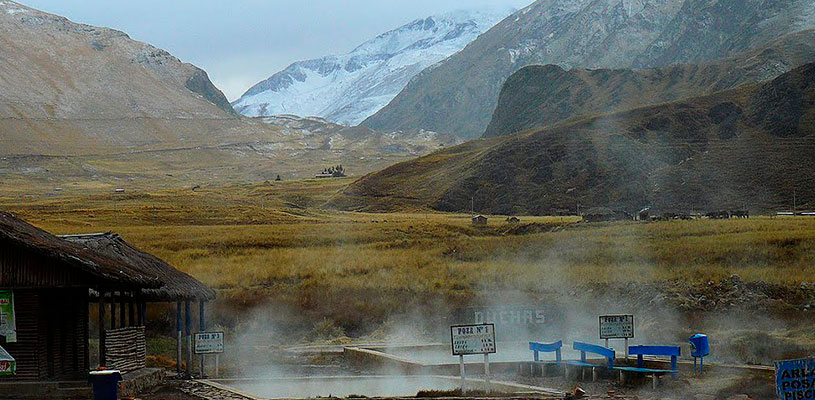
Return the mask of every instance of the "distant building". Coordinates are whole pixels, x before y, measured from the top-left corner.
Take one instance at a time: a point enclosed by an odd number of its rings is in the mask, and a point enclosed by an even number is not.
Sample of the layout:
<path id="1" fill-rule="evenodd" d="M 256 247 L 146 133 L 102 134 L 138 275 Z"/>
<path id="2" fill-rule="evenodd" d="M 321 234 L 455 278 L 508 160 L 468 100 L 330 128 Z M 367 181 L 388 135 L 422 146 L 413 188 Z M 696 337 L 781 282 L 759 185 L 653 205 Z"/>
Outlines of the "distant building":
<path id="1" fill-rule="evenodd" d="M 337 178 L 346 177 L 346 174 L 343 165 L 338 165 L 328 168 L 324 169 L 322 172 L 315 175 L 315 178 L 319 179 L 332 178 Z"/>
<path id="2" fill-rule="evenodd" d="M 509 216 L 506 220 L 506 223 L 511 224 L 517 224 L 521 222 L 520 219 L 514 216 L 510 217 Z"/>
<path id="3" fill-rule="evenodd" d="M 621 213 L 605 207 L 596 207 L 590 209 L 583 213 L 583 220 L 587 222 L 597 222 L 612 221 L 623 220 L 628 219 L 624 213 Z"/>
<path id="4" fill-rule="evenodd" d="M 472 225 L 475 226 L 487 226 L 488 224 L 488 218 L 482 215 L 476 215 L 472 217 Z"/>

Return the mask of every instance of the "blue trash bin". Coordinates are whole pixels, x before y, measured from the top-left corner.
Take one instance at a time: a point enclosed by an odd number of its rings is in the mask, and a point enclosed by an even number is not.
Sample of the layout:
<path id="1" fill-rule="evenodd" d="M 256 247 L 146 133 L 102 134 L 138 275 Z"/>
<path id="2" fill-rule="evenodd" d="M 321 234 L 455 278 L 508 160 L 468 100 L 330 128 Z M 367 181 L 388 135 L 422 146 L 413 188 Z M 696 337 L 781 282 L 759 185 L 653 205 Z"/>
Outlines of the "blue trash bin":
<path id="1" fill-rule="evenodd" d="M 89 381 L 92 385 L 93 393 L 93 400 L 118 400 L 118 383 L 123 379 L 119 370 L 101 370 L 90 372 Z"/>
<path id="2" fill-rule="evenodd" d="M 694 371 L 696 371 L 696 360 L 698 357 L 700 361 L 699 366 L 699 374 L 703 373 L 703 361 L 704 357 L 709 355 L 710 353 L 709 343 L 707 335 L 703 334 L 695 334 L 689 338 L 692 348 L 692 354 L 691 354 L 694 358 Z"/>

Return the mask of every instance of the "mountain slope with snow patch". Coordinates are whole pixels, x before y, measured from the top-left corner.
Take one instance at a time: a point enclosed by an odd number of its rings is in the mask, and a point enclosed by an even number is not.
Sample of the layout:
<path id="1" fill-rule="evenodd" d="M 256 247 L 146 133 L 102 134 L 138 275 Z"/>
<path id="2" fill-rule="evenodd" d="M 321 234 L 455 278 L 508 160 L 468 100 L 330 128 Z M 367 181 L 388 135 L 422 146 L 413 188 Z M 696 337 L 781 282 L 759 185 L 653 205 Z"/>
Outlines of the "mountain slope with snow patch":
<path id="1" fill-rule="evenodd" d="M 248 116 L 266 116 L 280 114 L 290 114 L 322 117 L 330 121 L 346 125 L 356 125 L 389 103 L 407 84 L 419 72 L 459 51 L 506 16 L 511 14 L 514 10 L 507 8 L 475 11 L 458 11 L 414 21 L 395 30 L 383 34 L 361 45 L 348 54 L 298 62 L 252 87 L 239 99 L 232 104 L 237 111 Z"/>

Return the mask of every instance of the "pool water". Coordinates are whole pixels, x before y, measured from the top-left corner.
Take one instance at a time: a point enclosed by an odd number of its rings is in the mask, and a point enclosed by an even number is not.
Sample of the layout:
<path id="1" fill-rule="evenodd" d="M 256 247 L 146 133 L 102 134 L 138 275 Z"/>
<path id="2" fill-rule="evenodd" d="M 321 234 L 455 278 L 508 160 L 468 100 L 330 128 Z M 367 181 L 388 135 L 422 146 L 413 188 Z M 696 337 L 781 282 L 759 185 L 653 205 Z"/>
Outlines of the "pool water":
<path id="1" fill-rule="evenodd" d="M 222 380 L 217 382 L 241 392 L 257 397 L 267 399 L 298 399 L 322 397 L 347 397 L 353 395 L 359 395 L 369 397 L 399 397 L 414 396 L 421 390 L 438 390 L 442 391 L 458 389 L 459 383 L 454 379 L 447 379 L 438 377 L 418 376 L 397 377 L 375 376 L 350 376 L 348 377 L 320 377 Z"/>

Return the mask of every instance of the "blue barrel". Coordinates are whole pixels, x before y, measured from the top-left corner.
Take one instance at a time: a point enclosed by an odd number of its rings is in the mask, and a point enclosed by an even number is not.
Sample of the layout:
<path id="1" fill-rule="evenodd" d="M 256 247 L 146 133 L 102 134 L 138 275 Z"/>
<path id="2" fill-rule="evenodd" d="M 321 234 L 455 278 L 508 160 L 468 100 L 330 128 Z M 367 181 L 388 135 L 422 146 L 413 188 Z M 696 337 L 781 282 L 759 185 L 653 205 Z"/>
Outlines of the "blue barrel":
<path id="1" fill-rule="evenodd" d="M 93 391 L 93 400 L 118 400 L 118 382 L 122 380 L 121 372 L 117 370 L 102 370 L 100 371 L 94 371 L 90 372 L 89 381 L 92 385 Z"/>
<path id="2" fill-rule="evenodd" d="M 709 343 L 707 335 L 701 334 L 696 334 L 688 338 L 692 346 L 692 357 L 704 357 L 709 355 L 710 353 Z"/>

